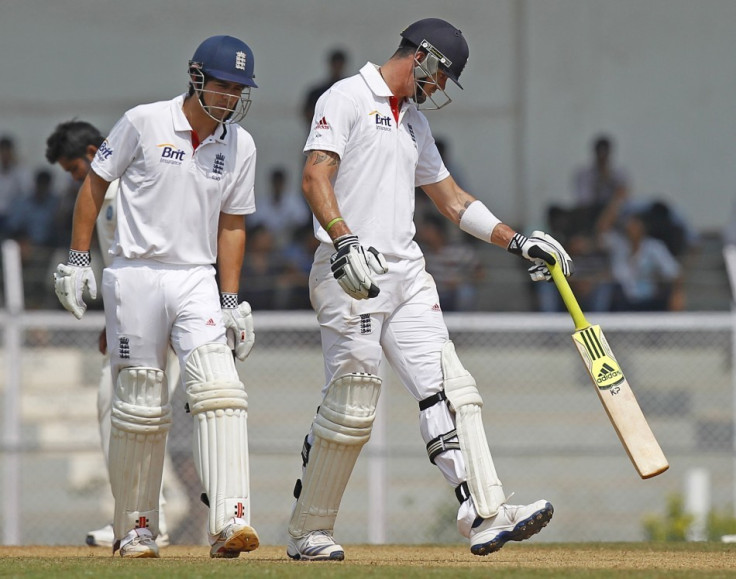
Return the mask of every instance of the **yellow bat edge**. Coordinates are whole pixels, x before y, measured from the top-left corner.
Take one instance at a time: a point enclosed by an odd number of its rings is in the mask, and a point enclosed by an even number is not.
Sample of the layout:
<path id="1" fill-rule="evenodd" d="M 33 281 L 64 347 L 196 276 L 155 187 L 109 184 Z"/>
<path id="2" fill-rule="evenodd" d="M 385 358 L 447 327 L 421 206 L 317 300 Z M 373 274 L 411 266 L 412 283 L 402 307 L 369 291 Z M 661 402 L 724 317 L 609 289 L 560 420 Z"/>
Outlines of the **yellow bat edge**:
<path id="1" fill-rule="evenodd" d="M 660 474 L 669 468 L 669 464 L 650 427 L 600 327 L 591 325 L 587 321 L 569 285 L 560 268 L 556 264 L 548 266 L 554 282 L 573 320 L 576 330 L 572 336 L 574 342 L 594 384 L 600 400 L 626 452 L 641 478 L 646 479 Z"/>

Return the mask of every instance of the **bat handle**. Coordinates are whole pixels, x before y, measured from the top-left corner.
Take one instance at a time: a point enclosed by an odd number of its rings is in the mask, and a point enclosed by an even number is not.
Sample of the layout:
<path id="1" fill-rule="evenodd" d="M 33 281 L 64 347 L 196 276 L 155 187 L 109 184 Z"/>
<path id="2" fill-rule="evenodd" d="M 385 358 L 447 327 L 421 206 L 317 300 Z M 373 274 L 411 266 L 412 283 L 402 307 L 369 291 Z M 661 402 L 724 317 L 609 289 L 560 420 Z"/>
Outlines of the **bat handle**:
<path id="1" fill-rule="evenodd" d="M 548 265 L 553 280 L 567 309 L 571 316 L 575 325 L 576 330 L 584 329 L 590 325 L 587 321 L 559 265 L 556 262 Z"/>

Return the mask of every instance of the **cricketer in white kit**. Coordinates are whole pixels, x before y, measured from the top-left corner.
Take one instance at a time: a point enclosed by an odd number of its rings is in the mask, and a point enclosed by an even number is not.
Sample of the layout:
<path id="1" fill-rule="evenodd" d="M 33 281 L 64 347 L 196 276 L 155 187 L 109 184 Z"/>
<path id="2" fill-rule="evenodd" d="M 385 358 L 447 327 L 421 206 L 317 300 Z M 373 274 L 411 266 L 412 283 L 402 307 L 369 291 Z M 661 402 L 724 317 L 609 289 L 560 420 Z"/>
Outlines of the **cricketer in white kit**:
<path id="1" fill-rule="evenodd" d="M 343 560 L 345 550 L 333 539 L 334 524 L 345 487 L 361 449 L 369 439 L 381 386 L 379 367 L 383 354 L 419 406 L 421 433 L 431 462 L 436 465 L 453 488 L 460 503 L 457 519 L 459 533 L 470 540 L 471 553 L 487 556 L 511 540 L 526 540 L 548 523 L 554 510 L 547 500 L 526 505 L 509 505 L 493 463 L 480 416 L 482 400 L 474 379 L 461 364 L 444 322 L 435 283 L 425 270 L 422 252 L 414 240 L 414 189 L 420 186 L 442 213 L 468 233 L 533 261 L 529 272 L 534 281 L 551 277 L 540 256 L 558 255 L 567 276 L 573 267 L 565 250 L 548 235 L 538 231 L 528 238 L 512 230 L 455 183 L 441 159 L 422 108 L 440 108 L 450 101 L 444 89 L 448 78 L 457 84 L 468 57 L 468 46 L 460 30 L 440 19 L 423 19 L 404 29 L 398 51 L 381 68 L 368 62 L 358 74 L 334 84 L 317 102 L 312 128 L 303 151 L 308 155 L 303 174 L 303 190 L 315 217 L 315 234 L 321 243 L 316 252 L 310 278 L 311 299 L 320 324 L 326 377 L 322 398 L 302 451 L 303 470 L 294 490 L 296 501 L 289 524 L 288 557 L 301 560 Z"/>
<path id="2" fill-rule="evenodd" d="M 172 100 L 138 106 L 122 116 L 98 150 L 76 200 L 69 264 L 59 264 L 55 278 L 56 291 L 62 304 L 79 318 L 84 312 L 83 289 L 96 293 L 96 283 L 89 265 L 89 244 L 108 183 L 119 178 L 112 265 L 103 271 L 102 289 L 114 392 L 112 405 L 109 468 L 115 504 L 114 533 L 122 557 L 158 557 L 158 505 L 166 438 L 172 419 L 164 370 L 170 346 L 179 359 L 190 412 L 194 419 L 194 458 L 209 505 L 210 557 L 230 558 L 258 547 L 258 535 L 251 525 L 247 431 L 247 396 L 232 357 L 245 360 L 255 340 L 249 304 L 236 301 L 245 245 L 244 216 L 253 212 L 256 151 L 252 137 L 236 123 L 247 114 L 253 82 L 253 52 L 244 42 L 229 36 L 214 36 L 201 43 L 189 63 L 190 92 Z"/>

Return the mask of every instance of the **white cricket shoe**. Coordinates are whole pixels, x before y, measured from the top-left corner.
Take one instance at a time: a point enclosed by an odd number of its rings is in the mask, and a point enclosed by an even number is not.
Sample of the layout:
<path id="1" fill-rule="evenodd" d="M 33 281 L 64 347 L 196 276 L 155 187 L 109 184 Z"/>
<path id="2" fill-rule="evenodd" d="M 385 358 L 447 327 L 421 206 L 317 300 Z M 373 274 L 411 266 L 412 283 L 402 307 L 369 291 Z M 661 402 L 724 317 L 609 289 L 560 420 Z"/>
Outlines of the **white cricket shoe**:
<path id="1" fill-rule="evenodd" d="M 234 517 L 230 521 L 218 535 L 210 535 L 209 540 L 211 545 L 210 558 L 237 558 L 241 552 L 248 552 L 257 549 L 259 545 L 259 538 L 255 530 L 250 526 L 246 524 L 244 519 Z"/>
<path id="2" fill-rule="evenodd" d="M 159 550 L 154 540 L 152 533 L 146 528 L 132 529 L 120 542 L 120 556 L 126 558 L 159 558 Z"/>
<path id="3" fill-rule="evenodd" d="M 319 530 L 313 531 L 302 537 L 296 538 L 290 536 L 287 548 L 287 555 L 291 558 L 297 560 L 317 561 L 330 560 L 335 560 L 340 561 L 344 560 L 344 551 L 341 545 L 335 543 L 334 539 L 330 531 Z"/>
<path id="4" fill-rule="evenodd" d="M 547 500 L 540 500 L 528 505 L 502 505 L 496 516 L 486 519 L 477 518 L 470 533 L 471 551 L 474 555 L 484 556 L 499 550 L 509 541 L 523 541 L 537 533 L 549 523 L 554 511 L 553 507 Z"/>
<path id="5" fill-rule="evenodd" d="M 88 532 L 85 541 L 90 547 L 112 547 L 114 544 L 114 532 L 112 523 L 96 530 Z M 168 533 L 162 531 L 156 538 L 155 541 L 159 548 L 170 546 L 170 538 Z"/>
<path id="6" fill-rule="evenodd" d="M 88 532 L 85 540 L 86 544 L 92 547 L 112 547 L 115 541 L 113 527 L 111 523 L 101 528 Z"/>

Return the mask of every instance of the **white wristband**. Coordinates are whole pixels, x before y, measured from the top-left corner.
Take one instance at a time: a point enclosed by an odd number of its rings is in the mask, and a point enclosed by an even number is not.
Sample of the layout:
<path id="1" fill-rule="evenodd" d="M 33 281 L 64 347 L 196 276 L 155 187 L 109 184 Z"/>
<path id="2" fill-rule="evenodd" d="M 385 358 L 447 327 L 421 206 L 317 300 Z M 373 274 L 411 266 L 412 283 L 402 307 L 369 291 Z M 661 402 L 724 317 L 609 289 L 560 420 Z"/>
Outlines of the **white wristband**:
<path id="1" fill-rule="evenodd" d="M 501 222 L 480 200 L 476 200 L 469 205 L 461 217 L 459 225 L 460 229 L 481 240 L 489 243 L 493 229 Z"/>

